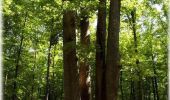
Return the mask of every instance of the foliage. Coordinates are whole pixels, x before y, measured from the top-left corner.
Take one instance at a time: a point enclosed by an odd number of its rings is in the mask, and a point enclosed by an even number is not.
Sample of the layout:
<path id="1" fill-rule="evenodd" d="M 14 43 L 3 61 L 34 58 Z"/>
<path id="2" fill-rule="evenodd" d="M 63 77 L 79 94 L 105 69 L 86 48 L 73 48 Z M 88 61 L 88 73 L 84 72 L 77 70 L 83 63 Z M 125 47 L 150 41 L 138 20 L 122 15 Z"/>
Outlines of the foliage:
<path id="1" fill-rule="evenodd" d="M 97 11 L 98 1 L 96 0 L 82 0 L 84 1 L 76 0 L 64 1 L 64 5 L 62 0 L 4 0 L 3 13 L 4 26 L 3 29 L 3 65 L 4 63 L 3 71 L 4 93 L 4 99 L 10 100 L 14 92 L 13 87 L 14 82 L 18 83 L 17 84 L 17 97 L 20 99 L 30 99 L 39 100 L 43 98 L 45 94 L 46 78 L 48 53 L 48 49 L 50 44 L 51 36 L 55 36 L 55 43 L 52 45 L 50 55 L 51 53 L 50 72 L 50 95 L 52 95 L 55 100 L 63 100 L 63 57 L 62 50 L 65 48 L 62 48 L 63 43 L 62 40 L 62 16 L 64 10 L 72 9 L 77 12 L 77 24 L 78 22 L 78 18 L 80 15 L 81 8 L 85 8 L 88 12 L 90 20 L 90 36 L 91 42 L 89 48 L 83 50 L 80 44 L 79 30 L 77 28 L 77 45 L 75 46 L 77 49 L 77 56 L 80 60 L 86 60 L 90 65 L 92 75 L 94 78 L 95 68 L 95 58 L 96 26 L 95 24 Z M 120 39 L 120 48 L 122 80 L 121 86 L 122 84 L 124 95 L 124 99 L 126 96 L 129 100 L 131 89 L 131 80 L 135 81 L 139 80 L 137 74 L 139 70 L 141 71 L 143 88 L 145 87 L 149 84 L 151 90 L 152 91 L 153 87 L 151 82 L 153 77 L 157 77 L 158 89 L 159 95 L 161 100 L 165 100 L 167 97 L 167 59 L 167 26 L 168 19 L 167 15 L 168 5 L 168 0 L 160 1 L 162 0 L 122 0 L 121 5 L 121 16 Z M 135 53 L 134 42 L 131 19 L 132 17 L 130 14 L 133 9 L 136 9 L 136 24 L 138 52 L 137 54 Z M 14 78 L 17 62 L 19 66 L 18 73 L 18 77 Z M 121 100 L 123 98 L 120 89 L 119 94 L 119 99 Z M 139 59 L 139 67 L 136 66 L 136 59 Z M 154 97 L 153 93 L 151 92 L 151 99 Z M 92 85 L 93 87 L 95 83 L 93 81 Z M 109 6 L 107 3 L 107 9 Z M 146 88 L 143 89 L 143 91 L 147 89 Z"/>

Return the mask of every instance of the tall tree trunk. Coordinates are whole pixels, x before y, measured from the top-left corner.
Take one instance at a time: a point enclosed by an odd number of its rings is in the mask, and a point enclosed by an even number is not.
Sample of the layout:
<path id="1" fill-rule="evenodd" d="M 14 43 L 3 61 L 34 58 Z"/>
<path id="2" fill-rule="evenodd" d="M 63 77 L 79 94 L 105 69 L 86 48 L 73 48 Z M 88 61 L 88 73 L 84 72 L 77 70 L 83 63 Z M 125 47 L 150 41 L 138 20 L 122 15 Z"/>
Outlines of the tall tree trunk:
<path id="1" fill-rule="evenodd" d="M 109 18 L 108 35 L 107 48 L 106 65 L 106 99 L 104 100 L 117 100 L 118 85 L 119 81 L 119 77 L 120 67 L 119 62 L 120 64 L 119 49 L 119 38 L 120 22 L 120 0 L 110 0 L 110 7 Z"/>
<path id="2" fill-rule="evenodd" d="M 15 79 L 14 77 L 15 80 L 13 86 L 14 86 L 13 89 L 14 89 L 13 94 L 13 100 L 17 100 L 17 79 L 18 75 L 19 65 L 21 54 L 23 42 L 24 37 L 22 33 L 20 44 L 18 51 L 18 53 L 16 61 L 15 74 Z"/>
<path id="3" fill-rule="evenodd" d="M 34 71 L 36 67 L 37 53 L 37 48 L 36 50 L 37 46 L 37 39 L 38 41 L 37 36 L 35 33 L 35 38 L 33 44 L 34 52 L 33 50 L 34 56 L 34 61 L 33 70 L 32 81 L 33 83 L 31 89 L 31 100 L 34 100 L 34 91 L 35 89 L 34 90 L 35 86 L 34 88 L 35 78 L 35 72 Z"/>
<path id="4" fill-rule="evenodd" d="M 57 94 L 57 92 L 54 85 L 53 84 L 55 84 L 55 79 L 58 78 L 57 76 L 55 77 L 55 71 L 52 72 L 52 78 L 51 78 L 51 83 L 52 85 L 50 86 L 50 91 L 49 91 L 49 100 L 56 100 L 57 98 L 55 98 Z M 56 51 L 57 49 L 56 49 L 56 45 L 55 44 L 53 49 L 53 54 L 52 54 L 52 68 L 53 68 L 53 70 L 55 70 L 55 67 L 56 65 L 55 65 L 55 56 L 56 56 Z M 59 97 L 58 98 L 59 98 Z"/>
<path id="5" fill-rule="evenodd" d="M 130 83 L 131 91 L 130 96 L 130 100 L 136 100 L 135 97 L 135 90 L 134 86 L 134 82 L 131 78 L 131 85 Z"/>
<path id="6" fill-rule="evenodd" d="M 141 100 L 143 100 L 142 88 L 142 84 L 141 71 L 139 65 L 139 60 L 140 59 L 136 58 L 136 62 L 137 70 L 138 71 L 137 74 L 139 78 L 136 84 L 134 85 L 138 86 L 136 88 L 137 92 L 136 99 Z M 136 25 L 136 8 L 135 8 L 131 11 L 132 23 L 132 29 L 134 37 L 134 42 L 135 54 L 137 55 L 138 54 L 137 45 L 137 40 Z"/>
<path id="7" fill-rule="evenodd" d="M 50 97 L 50 90 L 51 92 L 50 87 L 50 83 L 49 85 L 50 81 L 49 79 L 50 75 L 50 68 L 52 60 L 51 62 L 52 53 L 51 55 L 51 49 L 53 45 L 57 44 L 58 40 L 58 38 L 56 38 L 56 35 L 58 34 L 53 34 L 54 30 L 53 32 L 54 20 L 54 18 L 52 18 L 51 21 L 51 31 L 50 29 L 51 32 L 49 41 L 50 41 L 48 49 L 48 56 L 47 60 L 48 58 L 47 62 L 47 66 L 46 81 L 46 92 L 45 96 L 46 100 L 50 99 L 49 95 Z"/>
<path id="8" fill-rule="evenodd" d="M 19 68 L 19 64 L 21 57 L 23 43 L 24 39 L 24 34 L 22 30 L 21 33 L 22 31 L 21 36 L 21 38 L 18 50 L 17 51 L 16 64 L 15 69 L 15 73 L 14 78 L 15 80 L 13 84 L 13 91 L 12 100 L 17 100 L 18 99 L 17 96 L 17 81 Z M 23 27 L 25 27 L 27 17 L 27 13 L 26 11 L 25 19 Z"/>
<path id="9" fill-rule="evenodd" d="M 88 100 L 90 99 L 89 88 L 89 84 L 88 80 L 89 74 L 89 66 L 87 62 L 86 63 L 87 59 L 83 58 L 85 59 L 82 61 L 80 61 L 80 67 L 79 71 L 80 81 L 79 79 L 80 83 L 80 90 L 81 100 Z M 81 49 L 88 49 L 90 42 L 90 34 L 88 34 L 89 23 L 89 19 L 87 13 L 86 15 L 86 11 L 82 8 L 83 9 L 82 12 L 80 23 L 80 28 L 81 36 L 80 41 L 83 48 Z"/>
<path id="10" fill-rule="evenodd" d="M 153 65 L 152 64 L 153 67 L 154 75 L 156 75 L 156 76 L 153 76 L 152 78 L 153 92 L 154 96 L 154 100 L 159 100 L 158 86 L 157 83 L 157 76 L 156 67 L 155 69 L 156 65 L 156 61 L 153 59 L 155 59 L 154 55 L 152 55 L 152 59 Z"/>
<path id="11" fill-rule="evenodd" d="M 50 42 L 48 50 L 48 56 L 47 60 L 48 58 L 47 63 L 47 67 L 46 80 L 46 89 L 45 100 L 48 100 L 49 96 L 49 90 L 50 92 L 49 87 L 49 76 L 50 72 L 49 74 L 50 70 L 51 58 L 51 42 Z M 51 39 L 50 38 L 50 40 L 51 40 Z"/>
<path id="12" fill-rule="evenodd" d="M 64 75 L 64 100 L 80 100 L 79 83 L 79 79 L 77 63 L 76 50 L 76 35 L 75 31 L 76 27 L 75 22 L 75 12 L 71 10 L 66 10 L 64 11 L 63 20 L 63 59 Z"/>
<path id="13" fill-rule="evenodd" d="M 124 100 L 124 96 L 123 87 L 123 76 L 122 78 L 123 74 L 122 76 L 123 72 L 121 70 L 120 75 L 120 86 L 121 96 L 121 100 Z"/>
<path id="14" fill-rule="evenodd" d="M 150 100 L 151 95 L 150 97 L 151 94 L 151 91 L 150 82 L 151 84 L 150 79 L 151 81 L 150 77 L 146 77 L 145 85 L 144 83 L 143 85 L 144 89 L 143 87 L 143 92 L 144 98 L 142 99 L 146 100 Z"/>
<path id="15" fill-rule="evenodd" d="M 105 73 L 106 69 L 105 58 L 105 46 L 106 42 L 105 44 L 106 38 L 106 0 L 99 0 L 98 15 L 97 27 L 96 40 L 97 40 L 96 43 L 96 90 L 95 97 L 96 95 L 96 100 L 104 100 L 106 98 L 106 94 Z"/>
<path id="16" fill-rule="evenodd" d="M 35 99 L 34 98 L 34 94 L 33 96 L 34 92 L 34 88 L 35 76 L 34 70 L 36 66 L 36 50 L 35 48 L 34 55 L 34 59 L 33 72 L 32 78 L 33 82 L 31 89 L 31 100 Z"/>

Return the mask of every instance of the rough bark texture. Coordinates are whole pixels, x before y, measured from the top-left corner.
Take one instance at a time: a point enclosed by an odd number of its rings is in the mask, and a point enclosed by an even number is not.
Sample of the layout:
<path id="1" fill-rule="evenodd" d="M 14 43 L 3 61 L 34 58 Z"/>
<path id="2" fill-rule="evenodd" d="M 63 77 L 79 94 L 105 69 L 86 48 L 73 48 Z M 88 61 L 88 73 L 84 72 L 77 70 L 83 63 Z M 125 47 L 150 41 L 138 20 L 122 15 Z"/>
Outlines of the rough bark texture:
<path id="1" fill-rule="evenodd" d="M 105 75 L 106 66 L 105 61 L 105 48 L 106 32 L 106 0 L 99 0 L 98 15 L 97 27 L 96 40 L 97 40 L 96 43 L 96 92 L 95 97 L 96 95 L 96 100 L 104 100 L 106 98 L 106 94 Z"/>
<path id="2" fill-rule="evenodd" d="M 89 23 L 89 19 L 88 15 L 81 15 L 80 26 L 81 38 L 80 36 L 81 39 L 80 40 L 81 44 L 85 47 L 88 47 L 90 43 L 90 34 L 88 34 Z M 87 13 L 82 13 L 85 14 Z"/>
<path id="3" fill-rule="evenodd" d="M 84 62 L 80 62 L 80 73 L 79 71 L 80 77 L 80 90 L 81 100 L 89 100 L 90 99 L 89 90 L 89 83 L 87 81 L 88 75 L 89 65 Z"/>
<path id="4" fill-rule="evenodd" d="M 118 85 L 119 81 L 119 76 L 120 68 L 119 61 L 120 63 L 119 52 L 119 38 L 120 22 L 120 0 L 111 0 L 110 3 L 109 21 L 108 32 L 107 50 L 106 63 L 106 99 L 104 100 L 117 100 Z"/>
<path id="5" fill-rule="evenodd" d="M 64 77 L 64 100 L 80 100 L 79 83 L 78 72 L 77 67 L 78 69 L 77 65 L 76 48 L 76 43 L 75 22 L 75 12 L 70 10 L 66 10 L 65 12 L 64 10 L 63 21 L 63 55 Z"/>
<path id="6" fill-rule="evenodd" d="M 89 66 L 86 59 L 83 60 L 85 61 L 80 61 L 80 67 L 79 71 L 80 81 L 80 90 L 81 100 L 88 100 L 90 99 L 89 88 L 88 75 L 89 77 Z M 88 34 L 89 23 L 89 19 L 87 15 L 85 14 L 87 13 L 84 13 L 81 15 L 80 25 L 81 39 L 80 41 L 82 46 L 82 49 L 88 49 L 90 42 L 90 34 Z M 83 12 L 83 10 L 81 11 Z"/>

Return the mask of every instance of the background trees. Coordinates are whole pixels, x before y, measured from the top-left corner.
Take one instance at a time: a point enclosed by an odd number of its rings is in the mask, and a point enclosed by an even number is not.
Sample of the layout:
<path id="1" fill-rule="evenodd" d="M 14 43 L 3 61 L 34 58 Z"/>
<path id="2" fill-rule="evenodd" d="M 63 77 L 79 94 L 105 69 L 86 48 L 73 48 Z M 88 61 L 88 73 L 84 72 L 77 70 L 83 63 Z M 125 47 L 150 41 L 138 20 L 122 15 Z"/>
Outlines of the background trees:
<path id="1" fill-rule="evenodd" d="M 121 7 L 119 8 L 120 4 L 120 0 L 114 1 L 96 0 L 85 0 L 81 1 L 77 0 L 63 1 L 62 0 L 42 1 L 36 0 L 28 1 L 4 0 L 3 13 L 4 26 L 3 29 L 3 65 L 4 99 L 11 100 L 21 99 L 36 100 L 47 98 L 50 100 L 72 100 L 79 100 L 79 98 L 87 100 L 104 100 L 107 96 L 107 100 L 115 98 L 119 100 L 136 100 L 139 95 L 141 100 L 167 100 L 167 22 L 167 1 L 153 0 L 148 1 L 144 0 L 137 1 L 125 0 L 121 1 Z M 120 18 L 120 31 L 119 28 L 119 16 Z M 116 83 L 115 87 L 113 83 Z M 111 88 L 112 92 L 109 91 Z"/>

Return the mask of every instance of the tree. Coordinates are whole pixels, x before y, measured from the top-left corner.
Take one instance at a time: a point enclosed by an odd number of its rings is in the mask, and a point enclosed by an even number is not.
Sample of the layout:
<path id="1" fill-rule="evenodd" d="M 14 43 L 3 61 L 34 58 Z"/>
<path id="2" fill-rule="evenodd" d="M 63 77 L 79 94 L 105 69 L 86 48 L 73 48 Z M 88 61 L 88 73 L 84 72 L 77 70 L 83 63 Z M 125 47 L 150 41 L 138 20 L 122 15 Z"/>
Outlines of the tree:
<path id="1" fill-rule="evenodd" d="M 33 0 L 24 0 L 20 1 L 16 0 L 4 0 L 3 11 L 3 19 L 4 23 L 3 30 L 3 69 L 4 97 L 5 100 L 43 100 L 47 98 L 49 100 L 114 100 L 166 100 L 167 96 L 168 79 L 167 74 L 168 48 L 167 41 L 168 15 L 167 17 L 168 7 L 168 0 L 160 1 L 162 0 L 121 0 L 121 11 L 120 8 L 120 0 L 115 0 L 107 2 L 106 0 Z M 107 12 L 109 15 L 107 18 L 106 14 Z M 119 23 L 120 25 L 120 34 L 119 31 Z M 107 26 L 107 20 L 109 23 Z M 121 60 L 119 57 L 120 53 Z"/>
<path id="2" fill-rule="evenodd" d="M 137 96 L 136 94 L 136 99 L 141 100 L 143 100 L 142 89 L 142 85 L 141 70 L 139 64 L 139 60 L 140 59 L 136 58 L 136 62 L 134 63 L 136 63 L 137 71 L 138 80 L 136 84 L 138 84 L 136 86 L 137 94 L 136 92 Z M 134 41 L 135 55 L 139 54 L 138 53 L 138 43 L 137 39 L 136 24 L 136 8 L 134 8 L 131 12 L 131 22 L 132 20 L 131 24 L 133 33 Z"/>
<path id="3" fill-rule="evenodd" d="M 106 0 L 99 0 L 98 13 L 97 29 L 96 36 L 96 100 L 104 100 L 106 97 L 106 89 L 105 84 L 106 86 L 105 81 L 106 81 L 105 78 L 106 65 L 105 62 L 105 49 L 106 45 L 105 47 L 106 41 L 105 43 L 106 39 Z"/>
<path id="4" fill-rule="evenodd" d="M 110 2 L 109 19 L 108 34 L 107 47 L 106 64 L 106 100 L 117 100 L 118 85 L 119 81 L 119 74 L 120 68 L 119 61 L 120 63 L 119 52 L 119 39 L 120 17 L 120 0 L 111 0 Z"/>
<path id="5" fill-rule="evenodd" d="M 76 29 L 75 20 L 75 12 L 71 10 L 66 10 L 64 11 L 63 20 L 63 56 L 64 78 L 64 100 L 78 100 L 80 99 L 79 88 L 79 83 L 77 62 L 76 51 L 76 38 L 75 27 Z M 64 0 L 63 2 L 65 2 Z"/>
<path id="6" fill-rule="evenodd" d="M 79 78 L 80 84 L 80 90 L 81 100 L 90 100 L 89 88 L 89 84 L 90 85 L 88 81 L 89 73 L 89 65 L 85 56 L 82 61 L 80 61 L 79 73 L 80 79 Z M 82 48 L 80 49 L 85 49 L 86 51 L 89 47 L 90 43 L 90 34 L 88 33 L 89 23 L 89 16 L 86 10 L 84 9 L 86 8 L 81 8 L 80 28 L 80 33 L 81 33 L 80 37 L 80 41 Z"/>
<path id="7" fill-rule="evenodd" d="M 16 59 L 17 57 L 16 61 L 15 72 L 14 78 L 15 80 L 13 84 L 13 93 L 12 100 L 17 100 L 18 99 L 17 94 L 17 80 L 18 76 L 19 72 L 18 74 L 19 70 L 19 66 L 21 65 L 19 65 L 21 58 L 22 49 L 24 38 L 24 34 L 22 30 L 21 34 L 20 38 L 21 36 L 19 47 L 17 51 L 17 55 Z M 27 16 L 27 12 L 25 15 L 24 25 L 23 26 L 25 27 L 26 22 L 27 18 L 26 20 Z"/>

